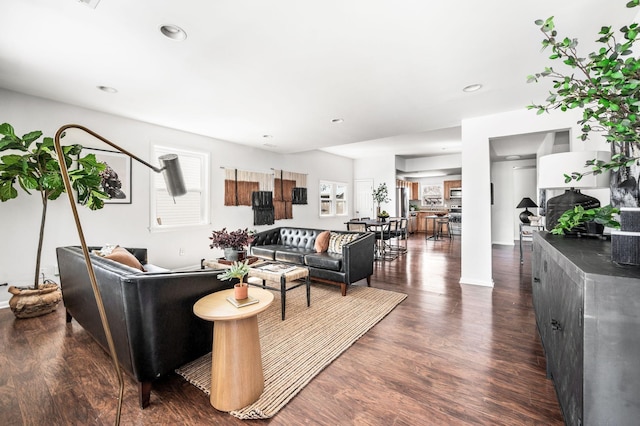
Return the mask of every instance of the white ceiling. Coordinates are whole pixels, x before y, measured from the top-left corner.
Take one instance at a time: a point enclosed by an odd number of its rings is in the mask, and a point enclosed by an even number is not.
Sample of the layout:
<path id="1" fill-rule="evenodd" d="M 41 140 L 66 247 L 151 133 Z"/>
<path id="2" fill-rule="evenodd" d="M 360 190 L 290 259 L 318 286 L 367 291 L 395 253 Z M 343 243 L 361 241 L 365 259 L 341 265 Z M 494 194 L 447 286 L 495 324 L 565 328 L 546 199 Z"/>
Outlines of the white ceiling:
<path id="1" fill-rule="evenodd" d="M 610 24 L 617 28 L 630 22 L 634 14 L 624 8 L 624 1 L 580 0 L 540 0 L 533 2 L 506 0 L 326 0 L 306 1 L 192 0 L 183 2 L 164 0 L 101 0 L 95 10 L 75 0 L 0 0 L 3 21 L 0 27 L 0 87 L 33 95 L 233 142 L 286 153 L 319 149 L 354 158 L 391 153 L 408 156 L 435 155 L 460 151 L 460 124 L 462 119 L 522 108 L 547 96 L 544 84 L 526 84 L 526 76 L 541 70 L 550 63 L 540 51 L 541 34 L 532 21 L 554 15 L 561 34 L 578 37 L 582 44 L 589 44 L 602 25 Z M 158 31 L 162 24 L 174 24 L 184 29 L 189 37 L 180 43 L 166 38 Z M 482 90 L 464 94 L 462 87 L 481 82 Z M 117 88 L 118 94 L 108 94 L 95 88 L 101 85 Z M 343 118 L 343 123 L 331 123 L 333 118 Z"/>

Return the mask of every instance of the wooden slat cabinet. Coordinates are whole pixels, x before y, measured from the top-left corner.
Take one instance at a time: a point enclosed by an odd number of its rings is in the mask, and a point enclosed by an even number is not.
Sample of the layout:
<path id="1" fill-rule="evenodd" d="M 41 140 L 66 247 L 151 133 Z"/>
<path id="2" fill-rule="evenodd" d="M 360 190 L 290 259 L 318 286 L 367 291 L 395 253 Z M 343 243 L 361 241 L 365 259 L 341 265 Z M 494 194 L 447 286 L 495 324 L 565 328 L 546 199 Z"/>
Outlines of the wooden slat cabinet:
<path id="1" fill-rule="evenodd" d="M 616 265 L 610 258 L 610 242 L 597 239 L 573 239 L 538 231 L 533 237 L 532 276 L 533 303 L 537 325 L 547 362 L 547 376 L 553 379 L 566 425 L 636 425 L 640 415 L 640 370 L 638 363 L 640 352 L 640 268 Z"/>
<path id="2" fill-rule="evenodd" d="M 445 180 L 443 184 L 444 188 L 444 197 L 447 201 L 448 200 L 450 199 L 449 195 L 451 187 L 452 188 L 462 188 L 462 181 L 460 180 Z"/>
<path id="3" fill-rule="evenodd" d="M 419 200 L 420 198 L 419 182 L 412 182 L 411 185 L 411 190 L 410 199 L 415 200 Z"/>
<path id="4" fill-rule="evenodd" d="M 407 229 L 410 234 L 416 233 L 417 229 L 418 219 L 417 215 L 412 215 L 408 217 Z"/>
<path id="5" fill-rule="evenodd" d="M 425 212 L 418 212 L 417 215 L 417 232 L 426 232 L 426 225 L 427 227 L 426 220 L 426 216 L 429 215 Z"/>

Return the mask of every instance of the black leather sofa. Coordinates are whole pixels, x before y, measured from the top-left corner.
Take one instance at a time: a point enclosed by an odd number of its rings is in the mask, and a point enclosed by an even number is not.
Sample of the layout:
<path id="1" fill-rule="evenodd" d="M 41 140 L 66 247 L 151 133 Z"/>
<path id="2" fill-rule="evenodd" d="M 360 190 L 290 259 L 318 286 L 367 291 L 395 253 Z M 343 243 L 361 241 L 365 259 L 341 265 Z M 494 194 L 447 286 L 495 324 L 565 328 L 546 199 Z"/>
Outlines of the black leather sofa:
<path id="1" fill-rule="evenodd" d="M 210 351 L 212 347 L 212 323 L 200 319 L 193 314 L 193 305 L 200 298 L 213 292 L 233 287 L 231 282 L 217 280 L 218 270 L 196 270 L 192 272 L 145 272 L 99 256 L 91 254 L 93 265 L 121 368 L 138 382 L 140 407 L 145 408 L 150 402 L 151 382 Z M 56 248 L 60 277 L 60 282 L 68 322 L 74 319 L 109 353 L 108 346 L 91 286 L 81 248 L 77 246 Z M 127 249 L 146 265 L 147 249 Z"/>
<path id="2" fill-rule="evenodd" d="M 310 278 L 317 281 L 340 285 L 343 297 L 347 291 L 347 286 L 365 278 L 369 287 L 373 271 L 375 235 L 369 232 L 329 231 L 338 234 L 355 234 L 356 238 L 342 246 L 342 253 L 316 252 L 314 246 L 316 237 L 325 230 L 317 229 L 286 227 L 280 227 L 256 233 L 253 242 L 249 245 L 250 254 L 259 258 L 308 266 Z"/>

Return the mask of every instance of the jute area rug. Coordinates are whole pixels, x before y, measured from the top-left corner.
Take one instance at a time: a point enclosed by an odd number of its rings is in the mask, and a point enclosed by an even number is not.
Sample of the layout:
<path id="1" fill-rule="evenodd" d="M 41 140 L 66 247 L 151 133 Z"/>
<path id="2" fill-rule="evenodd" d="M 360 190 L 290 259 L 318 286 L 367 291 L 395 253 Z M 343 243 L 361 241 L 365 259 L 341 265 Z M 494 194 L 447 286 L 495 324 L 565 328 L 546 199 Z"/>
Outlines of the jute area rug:
<path id="1" fill-rule="evenodd" d="M 305 385 L 406 298 L 404 294 L 363 286 L 350 286 L 347 295 L 342 297 L 338 287 L 312 284 L 311 293 L 311 306 L 307 309 L 304 285 L 287 292 L 285 321 L 281 320 L 279 292 L 274 292 L 275 299 L 268 309 L 258 316 L 265 385 L 264 392 L 256 402 L 241 409 L 229 413 L 240 419 L 264 419 L 272 417 L 298 393 Z M 176 372 L 205 393 L 210 395 L 211 353 L 181 367 Z"/>

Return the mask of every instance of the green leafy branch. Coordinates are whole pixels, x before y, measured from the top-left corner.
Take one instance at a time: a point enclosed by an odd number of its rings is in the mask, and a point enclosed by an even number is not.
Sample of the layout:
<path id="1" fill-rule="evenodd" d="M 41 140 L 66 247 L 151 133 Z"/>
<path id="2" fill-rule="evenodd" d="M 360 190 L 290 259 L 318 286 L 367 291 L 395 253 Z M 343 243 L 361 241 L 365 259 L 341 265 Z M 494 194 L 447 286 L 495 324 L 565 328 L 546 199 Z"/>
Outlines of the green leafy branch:
<path id="1" fill-rule="evenodd" d="M 601 224 L 607 227 L 616 228 L 620 228 L 620 223 L 616 220 L 614 215 L 619 213 L 619 209 L 613 207 L 609 205 L 603 207 L 588 209 L 584 209 L 582 205 L 578 205 L 573 208 L 566 211 L 558 218 L 558 223 L 550 232 L 553 234 L 564 235 L 566 231 L 570 231 L 592 221 L 596 223 Z"/>
<path id="2" fill-rule="evenodd" d="M 584 58 L 578 52 L 578 39 L 566 37 L 560 38 L 555 28 L 554 17 L 535 21 L 544 35 L 542 42 L 543 49 L 551 48 L 550 60 L 561 61 L 575 72 L 565 74 L 547 66 L 542 72 L 527 76 L 527 82 L 537 82 L 542 78 L 553 78 L 553 89 L 543 104 L 531 104 L 526 108 L 536 110 L 538 115 L 558 109 L 562 111 L 578 108 L 582 109 L 582 119 L 577 122 L 582 126 L 580 140 L 586 140 L 591 132 L 604 132 L 607 141 L 621 148 L 623 144 L 636 146 L 640 144 L 640 59 L 634 57 L 632 49 L 640 31 L 640 26 L 636 23 L 620 28 L 620 37 L 616 37 L 610 26 L 601 26 L 597 41 L 602 46 Z M 585 173 L 574 173 L 564 176 L 568 183 L 571 179 L 579 180 L 585 174 L 598 174 L 608 170 L 614 170 L 634 164 L 639 158 L 619 154 L 612 157 L 611 162 L 591 161 L 586 164 L 592 169 Z M 632 0 L 625 5 L 630 9 L 640 5 L 640 0 Z"/>

